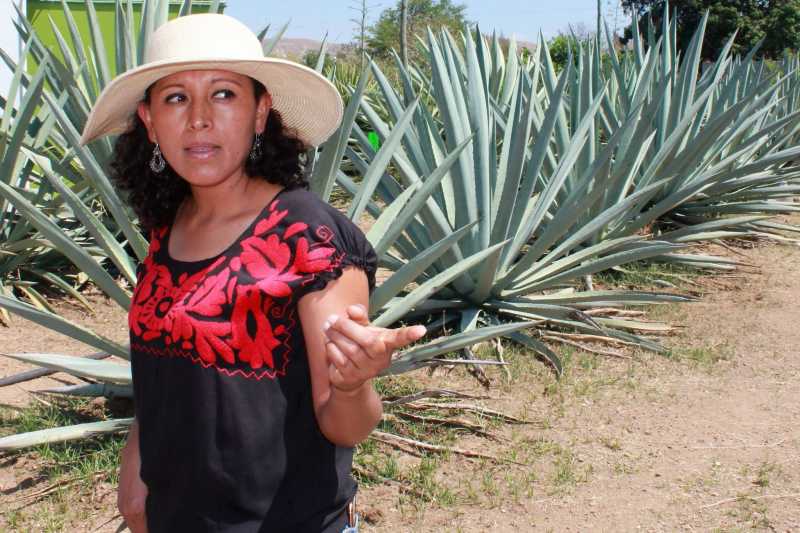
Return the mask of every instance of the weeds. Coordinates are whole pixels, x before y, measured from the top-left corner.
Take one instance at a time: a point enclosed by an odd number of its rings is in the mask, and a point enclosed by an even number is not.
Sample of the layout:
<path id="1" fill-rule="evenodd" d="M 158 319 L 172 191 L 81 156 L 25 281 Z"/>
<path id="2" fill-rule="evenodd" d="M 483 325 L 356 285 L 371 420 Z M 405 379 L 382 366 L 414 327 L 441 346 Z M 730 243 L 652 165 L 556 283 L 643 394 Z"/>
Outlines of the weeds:
<path id="1" fill-rule="evenodd" d="M 83 440 L 78 442 L 37 446 L 31 451 L 40 464 L 39 474 L 50 482 L 64 477 L 81 479 L 83 488 L 90 488 L 93 481 L 98 475 L 105 481 L 116 483 L 118 466 L 119 453 L 126 439 L 126 435 L 107 435 Z M 0 408 L 0 434 L 13 434 L 105 419 L 108 414 L 103 403 L 84 399 L 69 398 L 36 402 L 18 412 Z"/>
<path id="2" fill-rule="evenodd" d="M 727 361 L 733 358 L 733 350 L 725 343 L 717 345 L 706 345 L 697 347 L 683 348 L 674 348 L 667 353 L 668 357 L 677 361 L 685 361 L 691 364 L 702 367 L 709 370 L 722 361 Z"/>

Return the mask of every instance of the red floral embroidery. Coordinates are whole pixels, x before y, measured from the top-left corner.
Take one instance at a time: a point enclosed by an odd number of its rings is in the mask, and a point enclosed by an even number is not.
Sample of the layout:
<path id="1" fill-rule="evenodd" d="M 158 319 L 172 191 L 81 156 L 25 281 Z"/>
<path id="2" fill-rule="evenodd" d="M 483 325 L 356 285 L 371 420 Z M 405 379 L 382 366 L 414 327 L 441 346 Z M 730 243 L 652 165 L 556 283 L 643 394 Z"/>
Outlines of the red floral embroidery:
<path id="1" fill-rule="evenodd" d="M 232 315 L 232 334 L 231 345 L 239 351 L 239 359 L 250 364 L 253 369 L 261 368 L 265 364 L 272 369 L 276 368 L 272 351 L 281 344 L 274 336 L 284 333 L 285 328 L 280 324 L 274 331 L 268 319 L 269 311 L 273 301 L 269 298 L 264 298 L 262 303 L 262 293 L 257 290 L 240 288 L 237 302 Z"/>
<path id="2" fill-rule="evenodd" d="M 210 265 L 191 275 L 183 274 L 174 283 L 172 273 L 166 265 L 157 262 L 155 256 L 162 248 L 167 229 L 155 231 L 151 238 L 150 252 L 143 264 L 143 273 L 135 291 L 129 318 L 132 336 L 146 343 L 161 342 L 163 347 L 160 352 L 166 355 L 183 354 L 193 361 L 222 370 L 227 374 L 261 378 L 266 374 L 269 378 L 283 373 L 288 362 L 289 338 L 294 322 L 284 302 L 292 295 L 292 288 L 310 282 L 316 274 L 336 268 L 342 258 L 330 244 L 333 234 L 326 226 L 317 227 L 316 237 L 320 240 L 310 243 L 303 234 L 309 226 L 301 222 L 292 223 L 281 232 L 277 230 L 289 211 L 280 209 L 277 201 L 272 203 L 265 217 L 254 225 L 252 234 Z M 261 373 L 233 371 L 236 366 L 242 364 Z M 148 346 L 147 353 L 159 352 L 154 345 Z"/>

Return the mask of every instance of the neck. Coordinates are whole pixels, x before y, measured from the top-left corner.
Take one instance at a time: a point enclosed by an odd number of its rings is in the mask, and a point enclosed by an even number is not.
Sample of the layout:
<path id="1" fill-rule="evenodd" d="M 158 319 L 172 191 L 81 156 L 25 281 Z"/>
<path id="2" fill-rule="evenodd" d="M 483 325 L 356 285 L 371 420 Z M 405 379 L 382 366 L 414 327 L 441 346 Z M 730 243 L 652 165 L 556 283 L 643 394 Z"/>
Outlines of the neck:
<path id="1" fill-rule="evenodd" d="M 252 179 L 242 172 L 240 176 L 225 180 L 217 185 L 206 187 L 191 186 L 191 197 L 187 199 L 185 207 L 194 215 L 198 216 L 205 220 L 212 220 L 216 218 L 223 218 L 242 210 L 243 206 L 248 206 L 254 198 L 272 191 L 273 187 L 277 190 L 278 186 L 261 179 Z"/>

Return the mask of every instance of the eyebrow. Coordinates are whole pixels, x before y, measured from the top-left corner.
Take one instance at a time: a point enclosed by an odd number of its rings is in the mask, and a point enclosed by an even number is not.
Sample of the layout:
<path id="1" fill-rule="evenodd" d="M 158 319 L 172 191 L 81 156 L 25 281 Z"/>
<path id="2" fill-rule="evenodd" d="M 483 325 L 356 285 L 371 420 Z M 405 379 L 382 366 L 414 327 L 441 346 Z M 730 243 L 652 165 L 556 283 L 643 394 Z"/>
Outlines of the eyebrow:
<path id="1" fill-rule="evenodd" d="M 211 80 L 211 83 L 228 82 L 241 87 L 242 85 L 240 82 L 232 78 L 219 77 L 221 78 L 215 78 Z M 156 90 L 160 92 L 168 89 L 175 88 L 185 88 L 185 85 L 182 83 L 176 82 L 161 86 Z"/>

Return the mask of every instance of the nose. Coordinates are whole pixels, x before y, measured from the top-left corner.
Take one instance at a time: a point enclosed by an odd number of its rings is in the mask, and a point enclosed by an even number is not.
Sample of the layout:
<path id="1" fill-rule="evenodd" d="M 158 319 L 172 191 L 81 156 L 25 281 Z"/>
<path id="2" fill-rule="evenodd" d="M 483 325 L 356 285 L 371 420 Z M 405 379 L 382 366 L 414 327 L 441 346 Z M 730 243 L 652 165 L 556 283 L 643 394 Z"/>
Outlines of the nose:
<path id="1" fill-rule="evenodd" d="M 189 127 L 194 130 L 201 130 L 206 129 L 211 126 L 210 110 L 207 102 L 206 102 L 201 99 L 196 99 L 191 102 L 189 121 Z"/>

